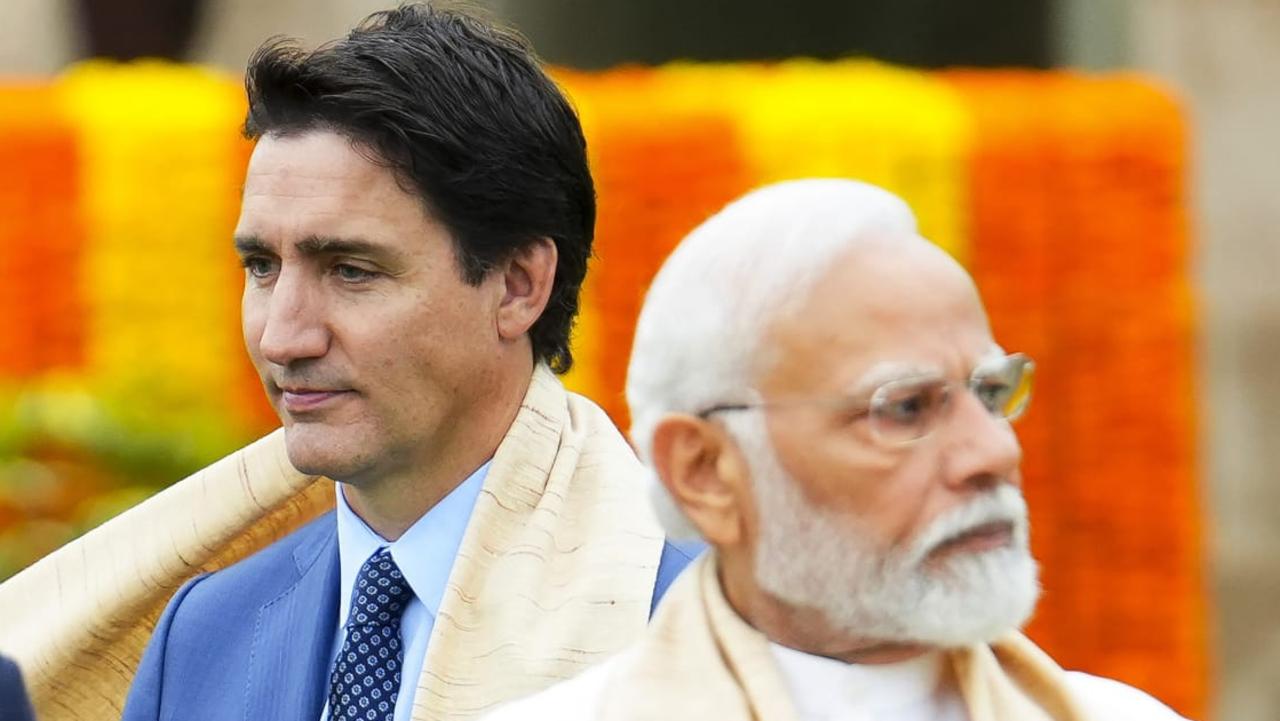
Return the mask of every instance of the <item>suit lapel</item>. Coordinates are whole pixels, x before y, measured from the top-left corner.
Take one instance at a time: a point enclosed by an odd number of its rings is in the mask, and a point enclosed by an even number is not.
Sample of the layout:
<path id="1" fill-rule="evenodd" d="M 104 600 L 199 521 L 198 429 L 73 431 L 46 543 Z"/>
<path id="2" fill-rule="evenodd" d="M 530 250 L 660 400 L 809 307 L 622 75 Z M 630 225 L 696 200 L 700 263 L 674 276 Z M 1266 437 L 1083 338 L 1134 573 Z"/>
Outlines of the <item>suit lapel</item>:
<path id="1" fill-rule="evenodd" d="M 322 525 L 314 536 L 299 544 L 293 554 L 295 582 L 259 608 L 249 661 L 246 695 L 246 718 L 257 719 L 316 721 L 320 718 L 328 688 L 328 672 L 337 625 L 340 577 L 336 525 L 331 516 L 329 522 Z"/>

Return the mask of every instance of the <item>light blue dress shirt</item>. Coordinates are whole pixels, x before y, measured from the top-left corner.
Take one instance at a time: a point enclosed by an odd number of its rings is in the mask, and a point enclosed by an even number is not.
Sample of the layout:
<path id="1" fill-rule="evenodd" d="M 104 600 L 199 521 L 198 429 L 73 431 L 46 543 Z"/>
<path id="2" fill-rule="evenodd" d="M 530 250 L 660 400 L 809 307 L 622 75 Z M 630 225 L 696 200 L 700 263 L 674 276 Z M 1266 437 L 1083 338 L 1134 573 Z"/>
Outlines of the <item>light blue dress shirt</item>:
<path id="1" fill-rule="evenodd" d="M 396 542 L 388 542 L 367 526 L 346 503 L 342 490 L 342 484 L 338 484 L 336 511 L 340 569 L 338 632 L 335 637 L 330 669 L 345 640 L 345 626 L 356 576 L 366 560 L 380 548 L 389 547 L 393 559 L 415 593 L 405 610 L 401 624 L 403 657 L 401 686 L 396 700 L 394 721 L 409 721 L 418 680 L 423 666 L 426 650 L 452 566 L 490 464 L 487 462 L 418 520 Z M 330 718 L 327 699 L 320 721 Z"/>

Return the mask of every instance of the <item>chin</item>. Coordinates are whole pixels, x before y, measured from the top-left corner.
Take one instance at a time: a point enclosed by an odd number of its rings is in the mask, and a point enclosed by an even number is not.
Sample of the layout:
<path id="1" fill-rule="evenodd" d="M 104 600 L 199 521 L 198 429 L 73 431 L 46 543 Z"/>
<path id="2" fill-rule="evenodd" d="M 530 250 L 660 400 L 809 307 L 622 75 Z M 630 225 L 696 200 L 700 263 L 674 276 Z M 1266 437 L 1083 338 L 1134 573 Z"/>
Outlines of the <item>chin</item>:
<path id="1" fill-rule="evenodd" d="M 947 572 L 940 578 L 931 573 L 929 581 L 921 579 L 913 594 L 915 603 L 903 625 L 909 635 L 924 643 L 946 647 L 956 647 L 990 642 L 1019 629 L 1031 618 L 1039 596 L 1038 567 L 1033 558 L 1023 549 L 1009 548 L 977 555 L 948 565 Z"/>
<path id="2" fill-rule="evenodd" d="M 302 474 L 322 476 L 335 480 L 346 480 L 359 475 L 368 465 L 369 454 L 356 435 L 348 430 L 310 424 L 295 424 L 285 428 L 286 448 L 290 463 Z"/>

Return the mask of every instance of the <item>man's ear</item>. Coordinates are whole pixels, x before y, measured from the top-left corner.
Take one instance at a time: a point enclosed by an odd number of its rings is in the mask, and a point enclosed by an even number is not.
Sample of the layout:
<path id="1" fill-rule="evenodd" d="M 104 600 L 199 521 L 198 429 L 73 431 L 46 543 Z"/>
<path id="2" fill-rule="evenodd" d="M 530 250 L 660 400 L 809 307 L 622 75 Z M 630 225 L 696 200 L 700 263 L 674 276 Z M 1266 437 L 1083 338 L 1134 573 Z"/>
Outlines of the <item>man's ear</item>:
<path id="1" fill-rule="evenodd" d="M 684 414 L 672 414 L 663 418 L 654 429 L 651 454 L 657 475 L 679 508 L 710 544 L 719 548 L 731 547 L 742 542 L 744 534 L 742 501 L 749 489 L 745 463 L 739 451 L 723 428 L 703 419 Z"/>
<path id="2" fill-rule="evenodd" d="M 529 243 L 515 252 L 501 268 L 504 294 L 498 306 L 496 320 L 499 337 L 505 340 L 515 340 L 525 335 L 541 315 L 547 304 L 553 287 L 558 258 L 557 248 L 551 238 L 541 237 Z"/>

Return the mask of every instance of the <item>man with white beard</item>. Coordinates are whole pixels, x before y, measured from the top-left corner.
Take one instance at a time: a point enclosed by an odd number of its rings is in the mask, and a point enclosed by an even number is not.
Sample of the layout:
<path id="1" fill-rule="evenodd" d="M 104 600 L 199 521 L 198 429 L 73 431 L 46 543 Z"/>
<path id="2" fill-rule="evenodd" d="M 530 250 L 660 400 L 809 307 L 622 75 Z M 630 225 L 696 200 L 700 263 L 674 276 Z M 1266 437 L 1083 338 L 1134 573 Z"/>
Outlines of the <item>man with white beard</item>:
<path id="1" fill-rule="evenodd" d="M 1010 424 L 1027 408 L 1034 369 L 1031 359 L 997 346 L 973 282 L 960 265 L 916 233 L 913 215 L 900 199 L 871 185 L 845 180 L 804 180 L 772 185 L 739 199 L 691 233 L 666 262 L 648 293 L 638 324 L 627 386 L 635 444 L 657 477 L 655 499 L 670 533 L 704 538 L 712 548 L 675 582 L 642 640 L 617 657 L 559 686 L 499 710 L 491 719 L 810 721 L 845 719 L 911 721 L 1143 721 L 1181 718 L 1145 693 L 1111 680 L 1064 671 L 1017 631 L 1032 613 L 1038 593 L 1036 565 L 1029 553 L 1027 509 L 1020 492 L 1020 447 Z"/>

